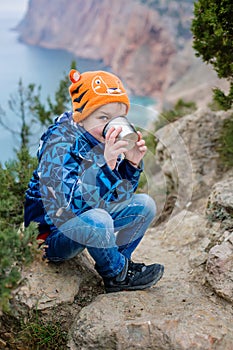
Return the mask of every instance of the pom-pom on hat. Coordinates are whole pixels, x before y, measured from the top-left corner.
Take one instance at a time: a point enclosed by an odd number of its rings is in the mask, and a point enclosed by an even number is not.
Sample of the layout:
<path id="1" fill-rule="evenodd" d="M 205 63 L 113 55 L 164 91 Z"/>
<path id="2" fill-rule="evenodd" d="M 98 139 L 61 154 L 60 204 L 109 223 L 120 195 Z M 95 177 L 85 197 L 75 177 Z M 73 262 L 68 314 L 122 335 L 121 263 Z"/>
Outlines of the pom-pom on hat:
<path id="1" fill-rule="evenodd" d="M 127 108 L 127 113 L 130 105 L 129 99 L 123 85 L 121 81 L 118 77 L 111 73 L 103 71 L 91 71 L 80 73 L 76 70 L 72 69 L 70 72 L 69 76 L 72 83 L 69 88 L 70 95 L 72 100 L 73 112 L 73 118 L 75 122 L 79 122 L 89 116 L 93 112 L 101 106 L 109 103 L 118 102 L 125 104 Z"/>

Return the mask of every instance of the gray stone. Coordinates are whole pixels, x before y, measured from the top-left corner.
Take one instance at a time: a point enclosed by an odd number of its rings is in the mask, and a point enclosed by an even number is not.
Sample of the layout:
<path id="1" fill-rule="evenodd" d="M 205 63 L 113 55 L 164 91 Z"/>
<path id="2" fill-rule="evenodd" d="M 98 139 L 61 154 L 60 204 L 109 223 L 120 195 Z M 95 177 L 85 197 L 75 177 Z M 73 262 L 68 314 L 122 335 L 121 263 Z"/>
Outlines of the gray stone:
<path id="1" fill-rule="evenodd" d="M 209 283 L 213 289 L 217 294 L 233 303 L 233 245 L 229 240 L 215 246 L 210 250 L 206 267 L 207 271 L 207 279 Z"/>
<path id="2" fill-rule="evenodd" d="M 214 112 L 208 109 L 199 109 L 194 113 L 186 116 L 174 122 L 169 124 L 156 132 L 156 137 L 159 141 L 156 151 L 156 158 L 167 180 L 167 188 L 168 192 L 175 192 L 177 196 L 176 206 L 174 209 L 174 215 L 181 209 L 192 208 L 203 210 L 206 203 L 202 203 L 202 208 L 199 207 L 199 201 L 208 196 L 214 183 L 222 177 L 218 170 L 218 164 L 219 156 L 216 149 L 216 143 L 223 121 L 231 116 L 232 111 L 224 112 Z M 196 206 L 192 203 L 196 201 Z"/>
<path id="3" fill-rule="evenodd" d="M 178 288 L 179 283 L 178 279 L 169 291 L 167 283 L 162 286 L 152 288 L 151 290 L 138 292 L 131 292 L 130 295 L 126 292 L 100 296 L 90 305 L 82 309 L 82 310 L 75 321 L 71 331 L 72 341 L 70 344 L 72 350 L 83 349 L 83 350 L 96 349 L 116 349 L 129 350 L 138 349 L 169 350 L 173 349 L 182 350 L 192 350 L 222 349 L 222 343 L 225 342 L 225 348 L 230 350 L 233 343 L 232 324 L 232 319 L 227 311 L 223 311 L 211 302 L 206 303 L 206 299 L 201 294 L 197 295 L 192 295 L 185 293 L 181 286 Z M 176 287 L 176 294 L 171 290 Z"/>
<path id="4" fill-rule="evenodd" d="M 208 199 L 207 208 L 206 212 L 210 220 L 212 220 L 220 222 L 220 231 L 222 234 L 216 243 L 209 252 L 206 268 L 207 273 L 206 276 L 208 282 L 215 292 L 222 297 L 233 303 L 233 234 L 232 230 L 233 226 L 233 175 L 231 171 L 225 175 L 223 179 L 214 185 L 211 193 Z"/>
<path id="5" fill-rule="evenodd" d="M 80 304 L 75 302 L 79 297 L 82 298 L 84 293 L 88 300 L 88 294 L 94 295 L 96 289 L 101 291 L 102 287 L 97 286 L 100 284 L 101 278 L 94 269 L 92 259 L 85 250 L 77 257 L 63 263 L 49 263 L 44 261 L 39 257 L 29 266 L 24 268 L 22 272 L 22 278 L 18 287 L 14 290 L 11 301 L 12 312 L 15 317 L 22 317 L 26 318 L 30 316 L 31 311 L 36 310 L 47 317 L 54 316 L 54 309 L 58 310 L 56 318 L 59 318 L 59 315 L 69 323 L 76 312 L 80 310 Z"/>
<path id="6" fill-rule="evenodd" d="M 229 171 L 222 180 L 213 185 L 212 191 L 208 199 L 206 213 L 212 221 L 219 221 L 223 223 L 224 229 L 228 227 L 232 228 L 233 214 L 233 171 Z"/>

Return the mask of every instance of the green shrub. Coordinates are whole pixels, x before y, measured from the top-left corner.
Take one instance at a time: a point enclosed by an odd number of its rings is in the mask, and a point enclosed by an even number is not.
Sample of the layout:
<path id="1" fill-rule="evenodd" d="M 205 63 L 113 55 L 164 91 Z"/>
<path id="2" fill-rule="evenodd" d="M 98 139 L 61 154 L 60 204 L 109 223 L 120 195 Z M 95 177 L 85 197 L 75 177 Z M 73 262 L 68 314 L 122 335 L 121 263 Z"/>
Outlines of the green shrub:
<path id="1" fill-rule="evenodd" d="M 36 160 L 30 156 L 26 149 L 23 149 L 17 153 L 17 160 L 7 162 L 4 168 L 0 163 L 0 190 L 1 194 L 0 207 L 0 309 L 6 310 L 8 305 L 8 299 L 10 296 L 11 289 L 15 287 L 20 277 L 20 270 L 22 265 L 31 261 L 36 250 L 37 225 L 33 224 L 25 230 L 22 228 L 23 218 L 23 209 L 25 190 L 35 164 Z"/>
<path id="2" fill-rule="evenodd" d="M 22 231 L 22 230 L 14 228 L 10 225 L 6 228 L 2 230 L 0 226 L 0 310 L 8 311 L 8 301 L 10 297 L 11 290 L 16 286 L 21 277 L 20 272 L 22 266 L 30 262 L 31 262 L 37 251 L 37 244 L 35 238 L 37 234 L 37 224 L 31 224 L 28 228 Z"/>
<path id="3" fill-rule="evenodd" d="M 17 158 L 18 159 L 6 162 L 4 168 L 0 163 L 0 194 L 1 192 L 0 211 L 1 224 L 0 228 L 2 229 L 11 225 L 12 228 L 16 227 L 22 223 L 23 219 L 23 207 L 24 201 L 25 191 L 33 170 L 35 168 L 37 161 L 35 158 L 31 157 L 27 149 L 23 149 L 17 153 Z"/>
<path id="4" fill-rule="evenodd" d="M 231 108 L 233 99 L 233 85 L 230 85 L 230 90 L 228 95 L 227 96 L 224 92 L 217 88 L 213 89 L 213 98 L 214 104 L 215 102 L 219 110 L 225 110 L 225 111 Z"/>
<path id="5" fill-rule="evenodd" d="M 212 65 L 219 78 L 224 78 L 228 80 L 230 84 L 230 89 L 228 95 L 227 95 L 219 89 L 214 89 L 214 100 L 225 110 L 231 108 L 233 101 L 233 73 L 232 44 L 233 32 L 232 17 L 233 15 L 232 0 L 226 0 L 219 1 L 213 0 L 197 0 L 194 4 L 194 17 L 192 21 L 191 28 L 193 35 L 193 47 L 196 52 L 196 56 L 201 57 L 204 62 Z"/>
<path id="6" fill-rule="evenodd" d="M 45 321 L 39 318 L 36 313 L 36 316 L 21 325 L 21 329 L 15 343 L 24 344 L 24 350 L 59 350 L 66 349 L 66 344 L 68 339 L 67 332 L 63 330 L 62 326 L 59 322 L 51 320 L 52 321 Z"/>

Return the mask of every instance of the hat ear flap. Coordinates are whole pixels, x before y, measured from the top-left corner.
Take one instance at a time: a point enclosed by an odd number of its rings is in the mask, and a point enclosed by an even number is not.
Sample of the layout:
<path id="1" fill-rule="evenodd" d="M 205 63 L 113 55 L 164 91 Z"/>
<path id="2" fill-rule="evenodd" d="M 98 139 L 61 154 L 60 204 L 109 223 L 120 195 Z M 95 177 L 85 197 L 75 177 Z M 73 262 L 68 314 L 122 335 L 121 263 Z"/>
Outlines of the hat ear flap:
<path id="1" fill-rule="evenodd" d="M 81 75 L 77 70 L 73 69 L 72 69 L 69 74 L 69 77 L 72 83 L 75 83 L 79 81 L 81 77 Z"/>

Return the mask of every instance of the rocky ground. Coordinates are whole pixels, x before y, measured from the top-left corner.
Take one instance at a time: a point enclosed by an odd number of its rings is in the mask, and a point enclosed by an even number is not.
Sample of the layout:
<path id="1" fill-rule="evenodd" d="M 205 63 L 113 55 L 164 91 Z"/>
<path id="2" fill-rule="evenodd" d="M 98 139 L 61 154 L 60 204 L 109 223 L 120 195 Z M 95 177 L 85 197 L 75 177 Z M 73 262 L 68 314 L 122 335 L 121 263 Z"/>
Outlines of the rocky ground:
<path id="1" fill-rule="evenodd" d="M 223 121 L 230 116 L 232 112 L 212 112 L 208 110 L 200 110 L 164 128 L 158 134 L 157 160 L 163 176 L 156 175 L 151 183 L 157 189 L 149 191 L 158 198 L 158 216 L 162 214 L 165 204 L 164 196 L 158 194 L 164 193 L 164 187 L 173 191 L 176 198 L 175 205 L 166 221 L 156 222 L 148 231 L 144 239 L 134 255 L 134 260 L 147 263 L 158 262 L 165 265 L 165 273 L 160 282 L 152 288 L 144 291 L 126 292 L 105 294 L 101 280 L 93 268 L 93 262 L 86 253 L 70 261 L 60 265 L 46 264 L 39 259 L 23 272 L 23 278 L 11 301 L 13 318 L 27 320 L 36 308 L 41 318 L 59 320 L 70 335 L 66 349 L 77 350 L 99 349 L 112 350 L 148 349 L 163 350 L 233 350 L 233 201 L 233 172 L 221 173 L 218 164 L 218 156 L 215 149 L 216 140 Z M 11 333 L 5 329 L 0 345 L 0 349 L 22 349 L 22 347 L 9 347 Z M 1 319 L 1 329 L 5 326 L 4 315 Z"/>
<path id="2" fill-rule="evenodd" d="M 204 218 L 187 211 L 181 222 L 174 231 L 174 219 L 163 229 L 154 228 L 149 230 L 145 239 L 135 255 L 136 260 L 151 263 L 156 261 L 165 264 L 165 273 L 163 279 L 153 288 L 144 291 L 116 293 L 111 295 L 100 295 L 88 306 L 81 310 L 72 327 L 70 349 L 80 349 L 154 349 L 158 350 L 185 349 L 215 349 L 230 350 L 233 346 L 232 322 L 233 312 L 232 305 L 216 295 L 206 282 L 203 266 L 206 256 L 205 249 L 208 242 Z"/>

